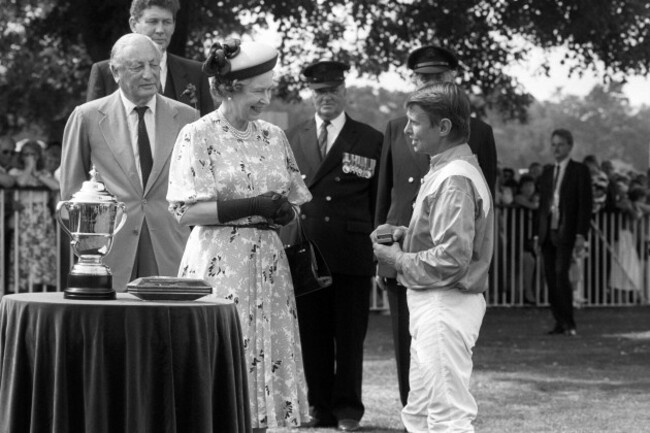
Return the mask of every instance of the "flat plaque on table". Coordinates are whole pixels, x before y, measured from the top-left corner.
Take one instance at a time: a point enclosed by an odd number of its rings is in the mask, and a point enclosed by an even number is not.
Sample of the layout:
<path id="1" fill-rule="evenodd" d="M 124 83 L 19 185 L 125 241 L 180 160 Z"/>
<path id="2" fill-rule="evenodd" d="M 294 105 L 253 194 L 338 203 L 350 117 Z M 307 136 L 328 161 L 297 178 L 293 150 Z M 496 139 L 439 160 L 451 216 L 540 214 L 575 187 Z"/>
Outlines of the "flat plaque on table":
<path id="1" fill-rule="evenodd" d="M 163 301 L 192 301 L 211 294 L 213 289 L 205 280 L 177 277 L 154 276 L 142 277 L 132 281 L 127 286 L 127 292 L 141 299 L 145 300 L 154 301 L 158 300 Z"/>

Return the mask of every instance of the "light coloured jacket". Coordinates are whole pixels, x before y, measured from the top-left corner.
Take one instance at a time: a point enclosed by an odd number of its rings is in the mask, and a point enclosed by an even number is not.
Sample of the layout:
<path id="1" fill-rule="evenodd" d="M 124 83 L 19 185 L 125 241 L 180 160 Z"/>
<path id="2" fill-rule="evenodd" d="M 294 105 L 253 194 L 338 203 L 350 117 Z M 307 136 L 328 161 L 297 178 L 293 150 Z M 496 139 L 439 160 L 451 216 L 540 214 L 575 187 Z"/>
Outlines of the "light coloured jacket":
<path id="1" fill-rule="evenodd" d="M 156 95 L 155 130 L 156 140 L 152 168 L 147 184 L 144 189 L 136 167 L 124 106 L 118 90 L 108 96 L 88 102 L 76 108 L 69 118 L 64 131 L 61 171 L 61 196 L 65 201 L 81 188 L 83 182 L 89 178 L 89 172 L 93 164 L 109 192 L 126 205 L 128 218 L 124 227 L 115 235 L 113 247 L 104 260 L 113 273 L 113 286 L 115 290 L 124 291 L 130 278 L 142 226 L 145 218 L 152 238 L 153 250 L 160 275 L 176 276 L 190 229 L 179 224 L 167 210 L 168 204 L 166 200 L 170 160 L 176 137 L 183 126 L 197 119 L 197 111 L 186 105 L 160 95 Z"/>

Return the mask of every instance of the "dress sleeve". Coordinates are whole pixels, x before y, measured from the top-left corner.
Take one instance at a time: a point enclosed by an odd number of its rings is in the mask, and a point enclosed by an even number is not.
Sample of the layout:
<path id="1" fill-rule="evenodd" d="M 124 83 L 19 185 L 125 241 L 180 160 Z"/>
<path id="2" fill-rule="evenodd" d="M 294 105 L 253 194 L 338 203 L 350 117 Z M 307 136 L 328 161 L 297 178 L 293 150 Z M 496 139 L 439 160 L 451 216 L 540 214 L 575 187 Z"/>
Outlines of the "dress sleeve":
<path id="1" fill-rule="evenodd" d="M 286 167 L 290 177 L 290 186 L 288 196 L 288 200 L 293 204 L 298 206 L 310 201 L 313 197 L 304 182 L 290 145 L 284 131 L 280 130 L 279 134 L 285 150 L 286 156 Z"/>
<path id="2" fill-rule="evenodd" d="M 212 166 L 209 155 L 213 147 L 206 143 L 207 134 L 202 134 L 196 124 L 185 125 L 178 136 L 174 148 L 170 165 L 169 180 L 167 199 L 169 203 L 169 209 L 179 221 L 190 206 L 200 201 L 213 201 L 217 199 Z"/>

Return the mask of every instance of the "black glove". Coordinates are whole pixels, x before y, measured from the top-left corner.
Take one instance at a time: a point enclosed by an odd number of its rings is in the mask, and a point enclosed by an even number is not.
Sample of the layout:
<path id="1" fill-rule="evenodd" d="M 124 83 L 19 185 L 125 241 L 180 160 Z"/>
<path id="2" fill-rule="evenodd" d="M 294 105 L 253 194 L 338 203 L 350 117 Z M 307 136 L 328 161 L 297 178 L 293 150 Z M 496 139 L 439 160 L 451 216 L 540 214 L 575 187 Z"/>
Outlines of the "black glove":
<path id="1" fill-rule="evenodd" d="M 252 215 L 259 215 L 268 219 L 273 219 L 281 207 L 285 204 L 289 204 L 287 198 L 279 194 L 272 191 L 270 191 L 253 198 L 253 208 Z"/>
<path id="2" fill-rule="evenodd" d="M 276 213 L 273 219 L 274 223 L 284 226 L 292 221 L 295 215 L 294 209 L 291 203 L 287 201 L 284 201 Z"/>
<path id="3" fill-rule="evenodd" d="M 250 198 L 219 201 L 217 205 L 217 212 L 219 221 L 223 223 L 249 216 L 258 215 L 268 219 L 272 219 L 283 204 L 288 202 L 286 198 L 279 194 L 270 191 L 263 194 Z"/>

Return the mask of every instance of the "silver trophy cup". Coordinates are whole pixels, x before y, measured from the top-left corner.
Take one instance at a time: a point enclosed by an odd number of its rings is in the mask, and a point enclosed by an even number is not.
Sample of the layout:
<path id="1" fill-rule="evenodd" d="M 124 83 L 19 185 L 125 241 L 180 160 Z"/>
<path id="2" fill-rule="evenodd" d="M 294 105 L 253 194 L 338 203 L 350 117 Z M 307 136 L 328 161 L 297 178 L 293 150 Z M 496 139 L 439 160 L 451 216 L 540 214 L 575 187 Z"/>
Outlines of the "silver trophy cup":
<path id="1" fill-rule="evenodd" d="M 106 300 L 115 299 L 116 294 L 112 287 L 112 275 L 110 269 L 102 263 L 102 258 L 108 254 L 111 249 L 115 234 L 123 227 L 127 217 L 125 204 L 119 201 L 105 189 L 105 185 L 97 179 L 97 171 L 92 167 L 90 180 L 83 183 L 82 187 L 69 201 L 60 201 L 57 206 L 56 213 L 57 220 L 62 228 L 71 238 L 71 247 L 78 260 L 71 270 L 68 276 L 68 287 L 64 293 L 64 297 L 70 299 L 79 299 Z M 62 209 L 66 209 L 67 219 L 63 214 Z"/>

